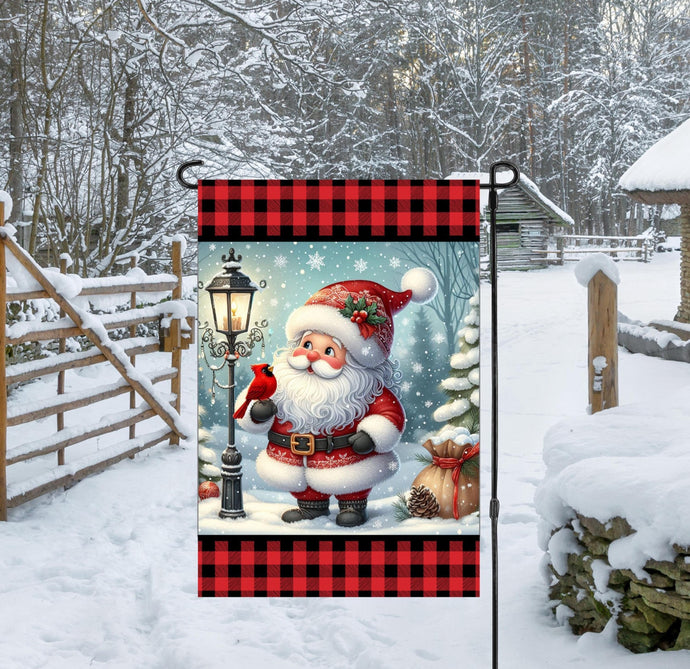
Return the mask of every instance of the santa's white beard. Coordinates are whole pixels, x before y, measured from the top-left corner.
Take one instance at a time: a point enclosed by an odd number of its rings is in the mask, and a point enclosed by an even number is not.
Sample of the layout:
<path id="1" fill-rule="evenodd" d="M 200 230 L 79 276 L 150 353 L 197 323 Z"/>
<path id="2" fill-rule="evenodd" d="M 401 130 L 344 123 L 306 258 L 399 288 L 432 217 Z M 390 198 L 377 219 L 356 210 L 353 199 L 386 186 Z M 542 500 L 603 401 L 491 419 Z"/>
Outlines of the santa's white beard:
<path id="1" fill-rule="evenodd" d="M 273 366 L 278 388 L 272 398 L 278 409 L 277 418 L 282 421 L 291 423 L 295 432 L 310 433 L 330 433 L 347 426 L 364 417 L 370 404 L 383 390 L 387 371 L 382 368 L 369 369 L 358 365 L 349 356 L 339 375 L 334 378 L 323 378 L 304 369 L 293 369 L 287 361 L 293 350 L 289 349 L 276 354 Z"/>

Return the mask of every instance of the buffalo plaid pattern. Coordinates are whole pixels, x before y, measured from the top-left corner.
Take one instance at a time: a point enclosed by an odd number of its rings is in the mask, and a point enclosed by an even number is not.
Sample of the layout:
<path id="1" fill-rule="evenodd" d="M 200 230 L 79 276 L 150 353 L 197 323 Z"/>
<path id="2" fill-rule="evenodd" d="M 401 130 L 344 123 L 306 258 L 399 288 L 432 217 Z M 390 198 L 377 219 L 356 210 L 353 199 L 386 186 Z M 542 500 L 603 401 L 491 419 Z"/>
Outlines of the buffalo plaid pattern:
<path id="1" fill-rule="evenodd" d="M 252 597 L 276 596 L 299 597 L 317 596 L 404 597 L 450 597 L 479 595 L 479 537 L 361 537 L 353 538 L 312 536 L 301 539 L 259 536 L 199 536 L 199 597 L 233 596 Z"/>
<path id="2" fill-rule="evenodd" d="M 472 180 L 200 180 L 199 185 L 199 239 L 207 241 L 218 239 L 251 239 L 257 241 L 283 238 L 308 240 L 325 237 L 335 241 L 349 239 L 371 241 L 392 239 L 401 240 L 454 240 L 477 241 L 479 237 L 479 183 Z"/>

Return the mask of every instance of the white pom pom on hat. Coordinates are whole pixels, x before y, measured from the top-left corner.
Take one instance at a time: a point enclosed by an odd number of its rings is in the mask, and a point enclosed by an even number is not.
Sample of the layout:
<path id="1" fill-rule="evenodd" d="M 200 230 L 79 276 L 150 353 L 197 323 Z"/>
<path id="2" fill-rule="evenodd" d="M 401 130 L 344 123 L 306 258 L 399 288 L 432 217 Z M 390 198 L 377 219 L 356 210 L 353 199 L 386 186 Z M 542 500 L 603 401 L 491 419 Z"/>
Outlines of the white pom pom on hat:
<path id="1" fill-rule="evenodd" d="M 429 269 L 418 267 L 409 270 L 404 275 L 401 282 L 401 290 L 406 291 L 408 290 L 412 292 L 411 300 L 416 303 L 423 304 L 430 302 L 436 295 L 438 291 L 438 282 L 435 276 Z"/>

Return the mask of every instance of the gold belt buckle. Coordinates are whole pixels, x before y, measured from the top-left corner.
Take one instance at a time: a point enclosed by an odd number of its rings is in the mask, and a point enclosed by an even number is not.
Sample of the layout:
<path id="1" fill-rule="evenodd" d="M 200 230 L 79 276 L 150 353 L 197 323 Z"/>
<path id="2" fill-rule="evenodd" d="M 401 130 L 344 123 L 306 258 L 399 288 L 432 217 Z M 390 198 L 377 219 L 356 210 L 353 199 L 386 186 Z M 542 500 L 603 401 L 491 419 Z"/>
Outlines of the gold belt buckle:
<path id="1" fill-rule="evenodd" d="M 314 454 L 315 450 L 315 439 L 313 434 L 290 434 L 290 448 L 292 453 L 296 455 L 309 456 Z"/>

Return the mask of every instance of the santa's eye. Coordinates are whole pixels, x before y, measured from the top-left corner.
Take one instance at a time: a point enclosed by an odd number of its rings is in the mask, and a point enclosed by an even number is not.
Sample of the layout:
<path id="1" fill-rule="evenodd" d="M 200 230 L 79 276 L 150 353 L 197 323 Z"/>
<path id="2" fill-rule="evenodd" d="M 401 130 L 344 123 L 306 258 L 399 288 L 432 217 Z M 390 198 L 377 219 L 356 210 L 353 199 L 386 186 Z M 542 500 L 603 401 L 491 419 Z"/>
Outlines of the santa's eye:
<path id="1" fill-rule="evenodd" d="M 313 348 L 313 345 L 311 341 L 308 340 L 302 344 L 303 348 L 310 350 Z"/>
<path id="2" fill-rule="evenodd" d="M 326 348 L 325 353 L 328 356 L 335 357 L 335 352 L 333 348 L 329 346 L 329 347 Z"/>

